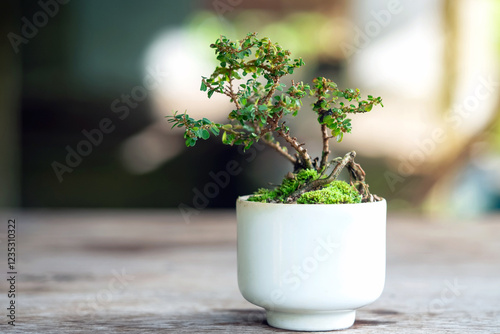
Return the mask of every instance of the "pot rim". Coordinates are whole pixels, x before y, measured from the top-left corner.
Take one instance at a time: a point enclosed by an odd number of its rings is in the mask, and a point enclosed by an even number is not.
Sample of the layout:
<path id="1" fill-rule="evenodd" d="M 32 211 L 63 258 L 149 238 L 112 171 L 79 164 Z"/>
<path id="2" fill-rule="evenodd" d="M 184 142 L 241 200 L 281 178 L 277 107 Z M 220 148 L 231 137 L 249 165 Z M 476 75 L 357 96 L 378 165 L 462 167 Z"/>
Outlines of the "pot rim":
<path id="1" fill-rule="evenodd" d="M 319 204 L 311 204 L 289 203 L 270 203 L 254 202 L 246 200 L 253 195 L 242 195 L 237 198 L 237 203 L 248 203 L 248 205 L 260 205 L 283 206 L 291 206 L 316 207 L 335 206 L 339 206 L 374 205 L 379 205 L 386 202 L 385 198 L 381 198 L 381 201 L 374 202 L 354 203 L 348 203 L 326 204 L 323 203 Z"/>

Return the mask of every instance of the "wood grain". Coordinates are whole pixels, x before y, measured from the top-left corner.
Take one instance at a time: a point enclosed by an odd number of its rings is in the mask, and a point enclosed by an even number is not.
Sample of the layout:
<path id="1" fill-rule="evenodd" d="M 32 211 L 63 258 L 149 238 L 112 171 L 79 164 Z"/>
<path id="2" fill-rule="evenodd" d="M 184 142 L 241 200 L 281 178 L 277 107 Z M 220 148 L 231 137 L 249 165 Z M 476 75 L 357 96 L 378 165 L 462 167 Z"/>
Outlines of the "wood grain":
<path id="1" fill-rule="evenodd" d="M 5 311 L 1 311 L 0 333 L 277 333 L 286 331 L 266 326 L 264 311 L 246 302 L 238 291 L 236 276 L 236 225 L 234 211 L 203 211 L 187 225 L 177 211 L 71 211 L 38 211 L 10 214 L 17 222 L 18 294 L 16 328 L 6 325 Z M 388 224 L 388 260 L 386 287 L 381 298 L 373 304 L 358 310 L 356 323 L 348 333 L 500 333 L 500 216 L 493 216 L 464 222 L 428 220 L 403 216 L 390 216 Z M 0 274 L 6 274 L 6 214 L 2 214 L 0 237 Z M 7 283 L 3 278 L 0 283 L 0 310 L 7 308 Z"/>

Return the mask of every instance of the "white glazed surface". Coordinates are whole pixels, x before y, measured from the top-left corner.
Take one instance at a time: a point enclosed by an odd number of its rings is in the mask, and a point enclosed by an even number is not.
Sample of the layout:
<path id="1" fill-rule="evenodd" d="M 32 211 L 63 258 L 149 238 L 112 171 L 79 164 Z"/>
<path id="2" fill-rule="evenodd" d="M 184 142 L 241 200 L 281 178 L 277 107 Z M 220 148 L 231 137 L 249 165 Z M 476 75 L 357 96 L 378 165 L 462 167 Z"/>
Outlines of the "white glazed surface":
<path id="1" fill-rule="evenodd" d="M 238 240 L 238 284 L 243 297 L 250 302 L 266 309 L 269 324 L 276 327 L 298 330 L 324 330 L 346 328 L 351 326 L 354 321 L 354 310 L 371 303 L 379 297 L 384 287 L 385 277 L 386 200 L 373 203 L 331 205 L 273 204 L 249 202 L 243 197 L 237 200 Z"/>

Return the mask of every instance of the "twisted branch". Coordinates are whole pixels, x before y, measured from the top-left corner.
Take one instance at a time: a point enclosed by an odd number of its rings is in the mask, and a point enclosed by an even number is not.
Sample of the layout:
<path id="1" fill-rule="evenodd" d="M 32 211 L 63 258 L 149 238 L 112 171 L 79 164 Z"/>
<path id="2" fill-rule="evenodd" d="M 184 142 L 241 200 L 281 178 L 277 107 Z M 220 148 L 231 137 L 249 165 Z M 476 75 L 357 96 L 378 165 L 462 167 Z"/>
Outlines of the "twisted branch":
<path id="1" fill-rule="evenodd" d="M 343 168 L 350 163 L 353 162 L 356 155 L 356 151 L 351 151 L 345 155 L 342 159 L 335 167 L 328 177 L 324 178 L 320 178 L 308 183 L 303 187 L 295 191 L 290 197 L 294 199 L 299 197 L 304 193 L 321 188 L 336 180 Z"/>
<path id="2" fill-rule="evenodd" d="M 305 184 L 302 188 L 298 189 L 289 196 L 288 202 L 292 202 L 296 201 L 298 197 L 307 192 L 320 189 L 336 180 L 344 168 L 348 169 L 351 180 L 351 184 L 357 189 L 362 198 L 362 202 L 370 202 L 379 201 L 382 199 L 376 195 L 372 195 L 368 190 L 368 186 L 365 182 L 365 173 L 359 164 L 358 164 L 353 161 L 356 156 L 356 151 L 350 151 L 342 159 L 336 158 L 324 166 L 328 168 L 330 164 L 336 163 L 336 165 L 330 174 L 325 178 L 321 177 L 309 183 Z"/>

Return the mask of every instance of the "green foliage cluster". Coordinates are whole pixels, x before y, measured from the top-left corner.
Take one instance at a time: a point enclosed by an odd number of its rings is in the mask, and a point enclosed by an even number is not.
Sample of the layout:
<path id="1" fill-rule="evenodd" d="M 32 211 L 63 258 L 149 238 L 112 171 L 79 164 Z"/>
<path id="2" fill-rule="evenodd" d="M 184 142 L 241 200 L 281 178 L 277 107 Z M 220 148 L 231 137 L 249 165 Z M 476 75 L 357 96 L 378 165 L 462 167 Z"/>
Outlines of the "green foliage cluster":
<path id="1" fill-rule="evenodd" d="M 310 191 L 303 194 L 297 199 L 297 203 L 302 204 L 348 204 L 361 203 L 362 199 L 361 195 L 359 193 L 355 188 L 344 181 L 336 180 L 319 190 Z"/>
<path id="2" fill-rule="evenodd" d="M 347 118 L 347 114 L 352 113 L 363 113 L 371 111 L 374 105 L 382 104 L 382 99 L 379 97 L 375 98 L 371 95 L 367 95 L 367 100 L 360 99 L 360 93 L 359 89 L 351 89 L 339 90 L 336 83 L 326 78 L 320 77 L 313 80 L 313 90 L 310 91 L 310 94 L 315 96 L 316 101 L 313 105 L 313 110 L 318 114 L 318 122 L 331 130 L 331 134 L 336 138 L 338 142 L 342 141 L 343 133 L 350 133 L 352 129 L 351 123 L 351 119 Z M 346 101 L 336 101 L 341 97 Z M 350 103 L 354 101 L 358 104 Z"/>
<path id="3" fill-rule="evenodd" d="M 336 179 L 341 169 L 347 166 L 361 190 L 364 199 L 373 200 L 364 184 L 364 172 L 359 165 L 354 163 L 355 152 L 351 152 L 341 160 L 336 159 L 329 161 L 329 140 L 335 138 L 339 143 L 343 138 L 343 134 L 352 132 L 350 114 L 370 112 L 373 107 L 383 103 L 381 98 L 368 95 L 367 99 L 362 99 L 359 89 L 339 89 L 336 83 L 324 77 L 315 78 L 310 85 L 305 83 L 292 81 L 288 88 L 281 81 L 284 76 L 292 74 L 305 63 L 301 58 L 293 58 L 290 52 L 268 38 L 257 38 L 256 33 L 250 33 L 242 41 L 232 41 L 222 35 L 212 46 L 219 64 L 210 76 L 203 77 L 200 89 L 206 92 L 209 98 L 216 93 L 226 95 L 235 107 L 228 113 L 228 121 L 224 124 L 215 123 L 206 118 L 195 120 L 185 113 L 176 113 L 167 117 L 173 127 L 183 127 L 185 142 L 188 147 L 194 146 L 200 139 L 205 140 L 221 134 L 223 144 L 231 145 L 243 145 L 244 149 L 249 149 L 256 141 L 262 141 L 290 161 L 294 167 L 293 177 L 284 180 L 281 186 L 274 190 L 262 191 L 251 199 L 283 201 L 292 193 L 295 197 L 303 194 L 296 191 L 300 189 L 308 192 L 320 190 Z M 284 119 L 285 116 L 296 116 L 303 105 L 302 99 L 308 96 L 313 97 L 312 109 L 316 114 L 322 138 L 323 147 L 321 158 L 311 158 L 304 144 L 292 134 Z M 319 174 L 323 172 L 336 161 L 340 161 L 328 178 L 317 179 Z M 331 188 L 323 193 L 328 198 L 339 192 Z M 323 192 L 308 197 L 308 202 Z M 288 147 L 296 151 L 289 154 Z M 313 178 L 311 169 L 317 173 Z M 340 202 L 345 202 L 342 196 Z"/>
<path id="4" fill-rule="evenodd" d="M 234 104 L 234 108 L 228 115 L 229 122 L 225 124 L 215 123 L 206 118 L 197 121 L 185 113 L 168 117 L 172 127 L 185 127 L 186 146 L 194 146 L 199 139 L 208 139 L 211 134 L 218 136 L 222 131 L 222 143 L 230 145 L 244 145 L 245 150 L 260 139 L 273 146 L 293 162 L 300 169 L 315 168 L 319 170 L 325 167 L 327 161 L 323 158 L 321 166 L 313 166 L 313 162 L 300 142 L 290 134 L 290 130 L 283 118 L 288 115 L 296 116 L 303 104 L 302 99 L 308 95 L 317 98 L 312 107 L 318 116 L 318 123 L 330 129 L 331 135 L 341 141 L 344 133 L 350 133 L 352 128 L 348 114 L 369 112 L 375 105 L 382 103 L 381 97 L 368 96 L 367 100 L 361 100 L 359 89 L 350 89 L 340 90 L 332 80 L 321 77 L 314 79 L 312 85 L 294 81 L 288 89 L 281 81 L 282 77 L 291 73 L 305 64 L 301 58 L 292 58 L 290 52 L 268 38 L 258 39 L 253 32 L 247 35 L 243 40 L 234 42 L 223 36 L 211 45 L 215 52 L 219 64 L 211 75 L 202 79 L 201 90 L 206 91 L 209 98 L 215 93 L 226 95 Z M 298 158 L 290 155 L 287 148 L 277 141 L 277 136 L 282 138 L 297 152 Z M 324 140 L 328 140 L 330 135 L 324 132 Z"/>
<path id="5" fill-rule="evenodd" d="M 291 53 L 267 38 L 257 39 L 255 34 L 249 34 L 241 42 L 234 42 L 223 36 L 210 46 L 215 49 L 216 57 L 220 64 L 209 77 L 203 77 L 200 89 L 207 92 L 209 98 L 215 93 L 227 95 L 235 105 L 235 109 L 229 113 L 228 118 L 231 122 L 227 124 L 214 123 L 206 119 L 199 121 L 194 120 L 186 114 L 176 114 L 168 120 L 175 126 L 185 127 L 186 146 L 195 146 L 197 139 L 208 139 L 210 135 L 209 130 L 216 136 L 220 133 L 214 129 L 222 131 L 222 140 L 224 144 L 233 145 L 245 145 L 246 150 L 256 141 L 277 128 L 282 129 L 277 125 L 272 129 L 264 130 L 269 120 L 280 114 L 279 118 L 289 114 L 296 115 L 303 103 L 299 99 L 306 95 L 305 89 L 310 87 L 302 84 L 290 88 L 287 92 L 273 97 L 276 91 L 283 92 L 286 86 L 280 83 L 280 78 L 288 74 L 293 74 L 293 70 L 305 64 L 301 58 L 291 59 Z M 238 85 L 233 81 L 242 79 L 248 77 L 245 82 Z M 265 83 L 258 79 L 262 77 L 266 79 Z M 288 131 L 287 127 L 283 125 L 283 131 Z"/>

